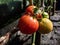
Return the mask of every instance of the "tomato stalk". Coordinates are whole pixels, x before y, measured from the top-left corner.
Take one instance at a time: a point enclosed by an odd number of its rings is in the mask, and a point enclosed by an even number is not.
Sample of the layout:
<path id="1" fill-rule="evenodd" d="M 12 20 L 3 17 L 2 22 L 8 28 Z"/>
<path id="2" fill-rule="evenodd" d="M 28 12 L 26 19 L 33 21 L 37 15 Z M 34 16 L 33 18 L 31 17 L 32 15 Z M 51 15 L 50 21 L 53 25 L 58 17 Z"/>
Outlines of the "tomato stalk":
<path id="1" fill-rule="evenodd" d="M 33 37 L 32 41 L 33 39 L 32 44 L 33 45 L 35 45 L 36 33 L 37 32 L 34 33 L 32 39 Z"/>
<path id="2" fill-rule="evenodd" d="M 29 0 L 31 6 L 32 4 L 33 6 L 33 0 Z"/>

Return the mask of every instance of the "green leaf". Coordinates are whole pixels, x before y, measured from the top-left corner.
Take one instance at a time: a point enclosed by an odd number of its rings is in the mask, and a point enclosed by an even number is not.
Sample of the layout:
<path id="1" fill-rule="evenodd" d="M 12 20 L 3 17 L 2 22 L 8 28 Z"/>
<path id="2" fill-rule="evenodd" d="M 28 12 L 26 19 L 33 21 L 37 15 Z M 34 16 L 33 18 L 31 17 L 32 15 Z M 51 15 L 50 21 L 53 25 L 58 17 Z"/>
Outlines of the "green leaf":
<path id="1" fill-rule="evenodd" d="M 34 8 L 34 13 L 37 13 L 38 9 L 39 8 Z"/>

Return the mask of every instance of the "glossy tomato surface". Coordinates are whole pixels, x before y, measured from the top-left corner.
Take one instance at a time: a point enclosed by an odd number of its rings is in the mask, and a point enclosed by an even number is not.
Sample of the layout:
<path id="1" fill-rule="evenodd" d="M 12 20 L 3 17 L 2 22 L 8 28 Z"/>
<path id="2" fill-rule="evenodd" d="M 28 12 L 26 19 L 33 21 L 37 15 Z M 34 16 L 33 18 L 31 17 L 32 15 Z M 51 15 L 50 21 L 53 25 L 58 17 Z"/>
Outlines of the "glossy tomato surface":
<path id="1" fill-rule="evenodd" d="M 21 32 L 25 34 L 31 34 L 37 31 L 39 26 L 39 25 L 38 21 L 34 18 L 30 16 L 27 14 L 25 15 L 23 15 L 20 19 L 18 23 L 18 26 Z"/>

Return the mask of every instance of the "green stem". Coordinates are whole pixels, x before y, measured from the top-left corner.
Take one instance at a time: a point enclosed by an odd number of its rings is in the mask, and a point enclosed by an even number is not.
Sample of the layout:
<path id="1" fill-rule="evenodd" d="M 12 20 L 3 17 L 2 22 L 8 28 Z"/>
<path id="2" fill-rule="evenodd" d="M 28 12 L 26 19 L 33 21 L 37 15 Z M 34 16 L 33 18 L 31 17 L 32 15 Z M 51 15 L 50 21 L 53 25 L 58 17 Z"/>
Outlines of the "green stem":
<path id="1" fill-rule="evenodd" d="M 36 5 L 39 9 L 39 0 L 38 1 L 36 0 Z"/>
<path id="2" fill-rule="evenodd" d="M 35 45 L 36 33 L 36 31 L 33 35 L 33 39 L 31 40 L 33 40 L 32 45 Z"/>

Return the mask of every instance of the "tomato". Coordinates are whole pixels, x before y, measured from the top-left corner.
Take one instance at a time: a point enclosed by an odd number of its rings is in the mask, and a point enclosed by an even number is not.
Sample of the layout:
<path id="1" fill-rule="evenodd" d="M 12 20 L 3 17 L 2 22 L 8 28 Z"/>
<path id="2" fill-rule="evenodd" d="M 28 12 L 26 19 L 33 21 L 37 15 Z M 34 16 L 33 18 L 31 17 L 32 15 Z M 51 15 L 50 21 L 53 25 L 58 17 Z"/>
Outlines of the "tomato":
<path id="1" fill-rule="evenodd" d="M 41 19 L 42 17 L 42 11 L 38 9 L 36 12 L 36 17 L 37 19 Z"/>
<path id="2" fill-rule="evenodd" d="M 38 19 L 42 19 L 42 15 L 40 14 L 36 14 L 36 18 Z"/>
<path id="3" fill-rule="evenodd" d="M 26 8 L 26 12 L 31 15 L 35 14 L 34 13 L 34 8 L 37 8 L 35 7 L 37 6 L 31 5 Z"/>
<path id="4" fill-rule="evenodd" d="M 38 19 L 36 19 L 31 16 L 27 14 L 25 15 L 24 15 L 19 19 L 18 26 L 21 32 L 25 34 L 31 34 L 37 31 L 39 26 L 39 24 L 37 20 Z"/>
<path id="5" fill-rule="evenodd" d="M 53 29 L 53 23 L 51 22 L 52 21 L 47 18 L 42 18 L 41 22 L 38 23 L 40 23 L 39 28 L 39 32 L 42 34 L 46 34 L 50 33 Z"/>
<path id="6" fill-rule="evenodd" d="M 47 12 L 43 12 L 43 18 L 49 18 L 49 14 Z"/>

